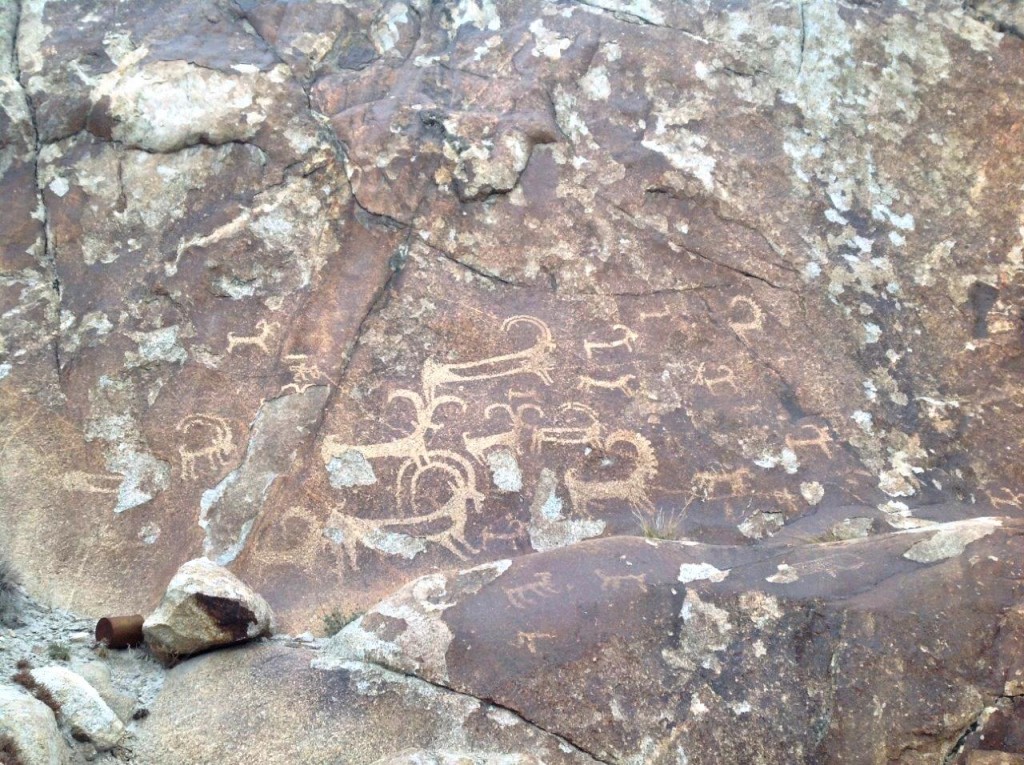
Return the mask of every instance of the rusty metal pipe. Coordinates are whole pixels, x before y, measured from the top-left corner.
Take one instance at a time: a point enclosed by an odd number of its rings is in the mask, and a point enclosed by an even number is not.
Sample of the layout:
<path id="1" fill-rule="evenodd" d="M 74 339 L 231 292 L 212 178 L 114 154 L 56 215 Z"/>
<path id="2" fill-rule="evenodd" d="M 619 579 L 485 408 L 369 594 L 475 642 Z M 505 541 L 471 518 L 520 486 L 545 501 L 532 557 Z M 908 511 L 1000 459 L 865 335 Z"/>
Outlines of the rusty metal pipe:
<path id="1" fill-rule="evenodd" d="M 112 649 L 119 649 L 141 645 L 144 639 L 142 630 L 144 619 L 142 615 L 107 617 L 99 619 L 96 626 L 95 635 L 96 641 L 103 644 Z"/>

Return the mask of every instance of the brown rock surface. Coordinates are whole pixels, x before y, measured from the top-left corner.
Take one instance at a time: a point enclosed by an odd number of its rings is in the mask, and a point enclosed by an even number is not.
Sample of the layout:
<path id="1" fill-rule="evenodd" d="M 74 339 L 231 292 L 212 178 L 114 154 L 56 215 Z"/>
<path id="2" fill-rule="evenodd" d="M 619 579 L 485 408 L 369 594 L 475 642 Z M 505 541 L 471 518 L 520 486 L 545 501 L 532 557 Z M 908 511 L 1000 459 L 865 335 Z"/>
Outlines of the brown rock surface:
<path id="1" fill-rule="evenodd" d="M 317 628 L 324 613 L 362 611 L 420 577 L 512 560 L 568 554 L 644 533 L 685 538 L 760 560 L 826 540 L 845 540 L 864 568 L 916 528 L 935 523 L 1024 516 L 1021 305 L 1024 264 L 1024 48 L 1018 4 L 996 0 L 737 2 L 474 0 L 322 3 L 316 0 L 23 0 L 0 7 L 0 535 L 32 592 L 89 614 L 150 612 L 180 563 L 205 554 L 264 594 L 287 631 Z M 1015 565 L 1002 557 L 985 585 L 1004 609 L 1014 605 Z M 987 719 L 1016 752 L 1019 715 L 1007 699 Z M 946 694 L 948 719 L 918 735 L 944 742 L 967 707 Z M 899 566 L 954 567 L 925 560 L 947 548 L 942 538 Z M 885 755 L 915 762 L 915 748 Z"/>
<path id="2" fill-rule="evenodd" d="M 1001 746 L 1020 752 L 1020 720 L 1012 718 L 1020 697 L 1011 680 L 1024 672 L 1024 625 L 1018 617 L 1024 598 L 1024 527 L 1019 520 L 975 519 L 876 537 L 771 550 L 625 538 L 602 539 L 454 574 L 421 578 L 380 603 L 334 638 L 313 665 L 331 669 L 354 659 L 371 661 L 501 705 L 608 762 L 671 763 L 953 762 L 964 737 L 969 750 Z"/>
<path id="3" fill-rule="evenodd" d="M 444 750 L 478 754 L 485 765 L 530 765 L 530 758 L 500 760 L 500 755 L 524 750 L 553 765 L 592 765 L 593 760 L 559 739 L 528 724 L 507 710 L 372 665 L 352 662 L 334 672 L 309 669 L 311 651 L 272 645 L 210 653 L 172 669 L 145 725 L 140 728 L 134 750 L 137 761 L 159 765 L 184 765 L 188 763 L 308 763 L 314 765 L 333 763 L 367 764 L 416 750 Z"/>

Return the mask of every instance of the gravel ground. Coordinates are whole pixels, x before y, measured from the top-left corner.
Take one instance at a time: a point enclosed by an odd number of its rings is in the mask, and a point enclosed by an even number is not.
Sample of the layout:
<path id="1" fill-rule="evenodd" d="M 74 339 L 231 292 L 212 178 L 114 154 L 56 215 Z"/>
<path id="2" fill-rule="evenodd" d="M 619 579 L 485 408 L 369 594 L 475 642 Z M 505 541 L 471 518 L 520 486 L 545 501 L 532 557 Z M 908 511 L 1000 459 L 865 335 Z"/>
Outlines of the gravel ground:
<path id="1" fill-rule="evenodd" d="M 110 650 L 94 641 L 95 620 L 85 618 L 61 609 L 51 608 L 23 594 L 17 613 L 17 623 L 9 627 L 0 626 L 0 684 L 10 684 L 18 661 L 26 659 L 35 667 L 59 665 L 92 677 L 105 667 L 110 676 L 109 688 L 96 688 L 126 724 L 127 733 L 120 746 L 110 752 L 97 752 L 91 744 L 75 741 L 66 730 L 62 729 L 71 754 L 71 763 L 137 763 L 132 754 L 132 744 L 141 726 L 145 725 L 149 706 L 162 685 L 166 671 L 144 648 L 120 650 Z"/>

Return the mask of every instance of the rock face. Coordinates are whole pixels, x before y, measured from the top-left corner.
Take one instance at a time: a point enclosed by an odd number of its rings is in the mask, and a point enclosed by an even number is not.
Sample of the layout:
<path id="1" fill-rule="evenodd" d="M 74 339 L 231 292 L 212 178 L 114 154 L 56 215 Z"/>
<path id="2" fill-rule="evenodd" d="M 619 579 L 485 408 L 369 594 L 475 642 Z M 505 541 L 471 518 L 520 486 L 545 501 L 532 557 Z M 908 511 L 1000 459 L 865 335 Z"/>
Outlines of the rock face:
<path id="1" fill-rule="evenodd" d="M 73 735 L 90 742 L 100 751 L 109 750 L 118 744 L 125 732 L 123 724 L 91 685 L 77 673 L 60 666 L 50 666 L 30 670 L 32 680 L 47 691 L 60 707 L 59 714 L 62 722 L 67 725 Z"/>
<path id="2" fill-rule="evenodd" d="M 203 557 L 183 564 L 168 586 L 167 591 L 159 606 L 144 622 L 143 631 L 147 645 L 161 660 L 170 661 L 213 648 L 247 641 L 254 638 L 274 634 L 274 615 L 264 599 L 227 570 Z"/>
<path id="3" fill-rule="evenodd" d="M 402 755 L 396 762 L 489 765 L 533 765 L 535 758 L 550 765 L 594 765 L 595 761 L 561 739 L 530 724 L 508 710 L 369 664 L 351 661 L 333 672 L 310 669 L 311 651 L 263 644 L 240 651 L 210 653 L 173 668 L 133 747 L 138 761 L 160 765 L 212 762 L 233 765 L 257 761 L 269 765 L 300 762 L 317 765 L 342 762 L 363 765 Z M 510 754 L 528 751 L 532 756 Z"/>
<path id="4" fill-rule="evenodd" d="M 975 735 L 967 750 L 1007 746 L 1008 752 L 1020 752 L 1020 682 L 1024 672 L 1024 570 L 1024 524 L 1017 520 L 980 518 L 870 538 L 778 548 L 770 552 L 750 548 L 623 538 L 604 539 L 445 576 L 431 576 L 411 583 L 338 633 L 314 665 L 325 669 L 365 660 L 498 704 L 563 737 L 601 761 L 621 763 L 969 763 L 982 756 L 959 751 L 963 736 L 988 729 L 1003 735 Z"/>
<path id="5" fill-rule="evenodd" d="M 13 743 L 14 751 L 23 765 L 65 765 L 68 761 L 66 748 L 59 732 L 54 714 L 46 705 L 18 689 L 5 685 L 0 685 L 0 738 L 6 737 Z"/>
<path id="6" fill-rule="evenodd" d="M 1017 618 L 1019 559 L 1005 554 L 1024 515 L 1022 358 L 1024 267 L 1024 43 L 1019 3 L 997 0 L 776 1 L 550 0 L 236 0 L 17 0 L 0 6 L 0 530 L 29 591 L 91 615 L 151 612 L 180 563 L 205 555 L 264 594 L 287 631 L 317 630 L 325 613 L 373 611 L 340 637 L 337 649 L 512 706 L 568 738 L 609 759 L 710 757 L 701 716 L 733 730 L 772 703 L 779 714 L 728 745 L 737 757 L 932 762 L 959 746 L 1009 755 L 1023 749 L 1018 691 L 997 690 L 994 625 Z M 489 631 L 490 605 L 461 622 L 462 610 L 494 600 L 510 581 L 563 621 L 520 630 L 555 635 L 501 654 L 501 668 L 485 676 L 467 630 Z M 633 553 L 639 535 L 690 540 L 701 547 L 644 546 L 648 596 L 587 622 L 605 595 L 581 602 L 549 560 L 590 580 L 612 562 L 594 551 Z M 226 614 L 219 601 L 191 614 L 185 653 L 262 630 L 261 609 Z M 427 736 L 410 747 L 428 757 L 490 755 L 489 748 Z M 779 605 L 778 636 L 767 643 L 742 603 L 771 596 Z M 569 645 L 612 674 L 607 685 L 574 663 Z M 641 699 L 639 678 L 649 678 L 671 701 Z M 879 572 L 890 572 L 908 598 L 893 602 Z M 540 665 L 544 639 L 556 640 L 559 665 Z M 686 608 L 703 639 L 665 644 L 685 633 Z M 217 761 L 215 741 L 180 761 Z M 986 629 L 964 593 L 984 595 Z M 152 645 L 175 640 L 155 621 Z M 397 748 L 359 755 L 367 763 L 402 751 Z M 881 683 L 906 671 L 907 689 Z M 877 696 L 877 719 L 857 705 Z M 732 689 L 741 674 L 759 688 Z"/>

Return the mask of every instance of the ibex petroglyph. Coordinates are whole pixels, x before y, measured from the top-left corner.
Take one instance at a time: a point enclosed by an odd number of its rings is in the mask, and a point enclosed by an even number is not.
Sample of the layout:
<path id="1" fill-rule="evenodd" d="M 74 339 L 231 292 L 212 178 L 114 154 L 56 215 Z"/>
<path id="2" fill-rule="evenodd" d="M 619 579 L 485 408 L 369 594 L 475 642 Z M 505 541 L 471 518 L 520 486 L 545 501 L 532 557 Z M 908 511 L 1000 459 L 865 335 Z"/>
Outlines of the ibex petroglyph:
<path id="1" fill-rule="evenodd" d="M 605 451 L 617 444 L 629 444 L 636 453 L 635 463 L 629 475 L 623 478 L 594 481 L 584 480 L 575 469 L 565 471 L 565 482 L 574 510 L 578 513 L 590 516 L 590 507 L 593 503 L 608 500 L 621 500 L 647 512 L 654 513 L 655 509 L 648 495 L 649 484 L 657 475 L 658 463 L 653 447 L 647 439 L 636 433 L 621 430 L 611 433 L 603 443 Z"/>
<path id="2" fill-rule="evenodd" d="M 188 480 L 198 478 L 198 466 L 205 461 L 213 471 L 223 466 L 231 456 L 235 448 L 233 431 L 230 424 L 225 418 L 212 415 L 198 414 L 187 416 L 177 424 L 176 430 L 190 439 L 195 439 L 197 435 L 203 439 L 200 446 L 195 440 L 190 444 L 183 444 L 178 447 L 181 464 L 182 479 Z"/>

